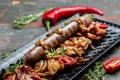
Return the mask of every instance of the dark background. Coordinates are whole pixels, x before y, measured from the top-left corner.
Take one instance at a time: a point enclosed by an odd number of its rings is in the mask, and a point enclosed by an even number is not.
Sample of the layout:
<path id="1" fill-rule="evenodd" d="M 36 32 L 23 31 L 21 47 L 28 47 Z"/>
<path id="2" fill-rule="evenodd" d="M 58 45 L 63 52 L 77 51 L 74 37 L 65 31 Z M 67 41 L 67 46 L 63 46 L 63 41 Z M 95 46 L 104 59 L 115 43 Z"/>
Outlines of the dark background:
<path id="1" fill-rule="evenodd" d="M 44 9 L 52 7 L 58 7 L 71 6 L 75 5 L 88 6 L 92 6 L 99 9 L 105 13 L 105 14 L 103 17 L 96 15 L 95 16 L 100 19 L 101 19 L 115 23 L 120 24 L 120 1 L 118 0 L 17 0 L 15 1 L 19 2 L 15 4 L 14 1 L 16 0 L 4 0 L 0 0 L 0 58 L 2 53 L 7 53 L 11 51 L 12 50 L 17 50 L 22 47 L 28 43 L 41 35 L 46 32 L 46 30 L 41 23 L 41 19 L 37 20 L 39 21 L 35 23 L 32 23 L 23 27 L 23 29 L 19 30 L 14 29 L 13 26 L 13 21 L 14 19 L 19 17 L 22 16 L 29 14 L 35 14 L 39 13 L 42 9 Z M 108 55 L 104 57 L 105 59 L 106 60 L 112 57 L 114 57 L 120 55 L 120 48 L 119 44 L 113 48 L 109 53 L 108 51 Z M 106 74 L 105 76 L 105 80 L 119 80 L 120 78 L 120 71 L 117 72 L 113 74 Z"/>

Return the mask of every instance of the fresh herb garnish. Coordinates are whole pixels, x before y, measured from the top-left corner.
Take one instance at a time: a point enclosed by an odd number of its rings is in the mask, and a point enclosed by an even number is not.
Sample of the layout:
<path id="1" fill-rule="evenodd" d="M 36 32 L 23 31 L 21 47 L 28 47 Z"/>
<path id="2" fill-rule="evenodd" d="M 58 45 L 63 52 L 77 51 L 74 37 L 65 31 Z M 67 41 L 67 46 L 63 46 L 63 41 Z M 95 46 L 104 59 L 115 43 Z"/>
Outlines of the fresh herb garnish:
<path id="1" fill-rule="evenodd" d="M 60 47 L 60 53 L 64 53 L 65 51 L 65 49 Z"/>
<path id="2" fill-rule="evenodd" d="M 1 57 L 3 59 L 9 56 L 10 55 L 12 54 L 10 53 L 3 53 Z"/>
<path id="3" fill-rule="evenodd" d="M 17 50 L 13 50 L 7 53 L 3 53 L 1 57 L 3 59 L 7 57 L 12 54 L 12 53 L 16 51 Z"/>
<path id="4" fill-rule="evenodd" d="M 93 21 L 95 21 L 95 17 L 92 15 L 91 14 L 90 19 Z"/>
<path id="5" fill-rule="evenodd" d="M 52 8 L 47 8 L 49 9 L 45 9 L 43 10 L 39 13 L 35 15 L 31 15 L 30 13 L 30 15 L 26 15 L 22 17 L 18 18 L 20 19 L 14 20 L 13 21 L 14 25 L 15 23 L 15 28 L 18 29 L 22 29 L 25 24 L 28 24 L 38 19 L 40 18 L 38 17 L 40 17 L 46 12 L 49 10 L 54 9 Z"/>
<path id="6" fill-rule="evenodd" d="M 46 55 L 50 53 L 50 51 L 49 50 L 45 50 L 44 52 Z"/>
<path id="7" fill-rule="evenodd" d="M 60 54 L 65 56 L 65 52 L 66 50 L 64 48 L 60 47 Z"/>
<path id="8" fill-rule="evenodd" d="M 56 54 L 57 53 L 55 49 L 53 48 L 51 48 L 50 51 L 51 53 Z"/>
<path id="9" fill-rule="evenodd" d="M 21 61 L 18 61 L 16 64 L 12 65 L 8 68 L 5 69 L 6 72 L 12 72 L 10 73 L 14 74 L 16 68 L 17 69 L 20 67 L 21 63 Z M 7 57 L 12 54 L 12 53 L 16 51 L 17 50 L 13 50 L 8 53 L 3 53 L 2 55 L 2 59 L 6 58 Z"/>
<path id="10" fill-rule="evenodd" d="M 57 52 L 56 49 L 52 48 L 49 50 L 45 50 L 44 54 L 45 53 L 47 55 L 53 56 L 58 54 L 62 55 L 66 55 L 64 54 L 65 50 L 65 49 L 60 47 L 59 50 L 61 52 Z"/>
<path id="11" fill-rule="evenodd" d="M 45 50 L 45 54 L 48 55 L 53 56 L 57 54 L 56 50 L 53 48 L 49 49 L 51 50 Z"/>
<path id="12" fill-rule="evenodd" d="M 104 77 L 105 72 L 101 64 L 103 63 L 100 61 L 97 62 L 96 61 L 93 68 L 89 68 L 87 72 L 84 74 L 83 73 L 83 78 L 86 80 L 103 80 L 103 75 Z"/>
<path id="13" fill-rule="evenodd" d="M 15 64 L 4 70 L 7 72 L 11 72 L 13 75 L 15 72 L 15 70 L 19 68 L 22 62 L 20 61 L 22 60 L 19 61 Z"/>
<path id="14" fill-rule="evenodd" d="M 64 26 L 68 24 L 68 22 L 64 20 L 61 20 L 62 25 Z"/>
<path id="15" fill-rule="evenodd" d="M 64 25 L 67 25 L 68 23 L 69 22 L 64 22 Z"/>

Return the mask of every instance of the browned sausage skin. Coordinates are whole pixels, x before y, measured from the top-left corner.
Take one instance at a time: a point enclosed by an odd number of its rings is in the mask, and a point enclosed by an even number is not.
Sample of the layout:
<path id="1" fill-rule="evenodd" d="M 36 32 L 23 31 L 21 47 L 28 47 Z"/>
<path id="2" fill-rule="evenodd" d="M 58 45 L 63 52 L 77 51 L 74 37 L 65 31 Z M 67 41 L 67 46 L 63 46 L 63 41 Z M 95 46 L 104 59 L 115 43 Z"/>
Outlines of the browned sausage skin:
<path id="1" fill-rule="evenodd" d="M 44 49 L 40 46 L 36 46 L 33 48 L 24 55 L 23 59 L 23 63 L 27 64 L 28 65 L 34 65 L 34 63 L 38 62 L 43 54 L 44 53 Z"/>
<path id="2" fill-rule="evenodd" d="M 29 65 L 33 65 L 39 61 L 44 53 L 45 50 L 50 50 L 48 49 L 54 48 L 60 45 L 60 43 L 64 41 L 65 39 L 69 37 L 73 34 L 79 30 L 80 30 L 80 26 L 84 23 L 85 27 L 86 26 L 90 25 L 92 21 L 91 16 L 90 14 L 86 14 L 78 18 L 81 20 L 81 21 L 78 20 L 78 22 L 76 18 L 76 20 L 72 20 L 69 24 L 64 27 L 60 28 L 58 28 L 58 31 L 61 31 L 61 33 L 55 32 L 53 30 L 53 33 L 47 36 L 42 40 L 38 41 L 34 48 L 27 52 L 23 57 L 23 63 Z M 81 22 L 82 21 L 82 24 Z"/>

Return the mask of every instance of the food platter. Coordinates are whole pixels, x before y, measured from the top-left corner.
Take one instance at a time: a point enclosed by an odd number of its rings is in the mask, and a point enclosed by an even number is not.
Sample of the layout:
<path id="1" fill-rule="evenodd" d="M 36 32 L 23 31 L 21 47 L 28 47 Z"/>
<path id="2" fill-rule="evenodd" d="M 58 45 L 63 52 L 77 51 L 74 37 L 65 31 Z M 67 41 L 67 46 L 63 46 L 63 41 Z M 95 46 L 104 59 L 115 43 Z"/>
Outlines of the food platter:
<path id="1" fill-rule="evenodd" d="M 87 54 L 84 55 L 84 58 L 86 58 L 90 60 L 86 63 L 80 66 L 73 66 L 72 68 L 66 69 L 61 72 L 59 72 L 56 74 L 55 75 L 53 79 L 54 80 L 73 80 L 75 78 L 82 72 L 87 68 L 94 62 L 103 55 L 115 45 L 120 42 L 120 26 L 116 24 L 109 22 L 97 19 L 95 19 L 96 22 L 100 22 L 108 24 L 108 28 L 107 29 L 108 33 L 107 34 L 102 40 L 95 42 L 93 42 L 93 46 L 94 45 L 96 49 L 95 50 L 89 49 L 87 50 Z M 25 45 L 25 46 L 18 50 L 14 53 L 8 57 L 0 61 L 0 79 L 2 79 L 2 73 L 5 71 L 3 70 L 7 68 L 11 65 L 14 64 L 23 57 L 24 54 L 34 47 L 34 43 L 38 40 L 44 38 L 46 35 L 47 34 L 53 30 L 54 28 L 44 34 L 37 38 L 31 42 Z M 70 18 L 66 20 L 65 21 L 64 23 L 71 21 L 74 18 L 79 16 L 81 15 L 77 14 L 75 15 Z M 58 27 L 62 27 L 63 23 L 59 23 L 61 24 L 58 24 Z"/>

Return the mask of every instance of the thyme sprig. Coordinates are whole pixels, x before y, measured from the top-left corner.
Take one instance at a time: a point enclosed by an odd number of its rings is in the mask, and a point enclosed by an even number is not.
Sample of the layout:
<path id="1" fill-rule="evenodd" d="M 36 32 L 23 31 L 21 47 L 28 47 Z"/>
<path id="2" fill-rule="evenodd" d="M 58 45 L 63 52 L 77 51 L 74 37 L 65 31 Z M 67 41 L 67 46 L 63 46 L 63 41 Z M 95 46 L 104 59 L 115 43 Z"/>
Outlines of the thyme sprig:
<path id="1" fill-rule="evenodd" d="M 31 15 L 26 15 L 17 19 L 13 20 L 13 22 L 15 26 L 13 26 L 17 29 L 22 29 L 24 25 L 28 24 L 34 21 L 39 19 L 44 13 L 54 8 L 49 8 L 47 9 L 42 10 L 40 13 L 34 15 L 30 14 Z"/>
<path id="2" fill-rule="evenodd" d="M 99 61 L 95 62 L 95 63 L 93 68 L 89 68 L 87 72 L 83 74 L 83 78 L 86 80 L 103 80 L 103 79 L 105 72 L 102 66 L 102 61 Z"/>

